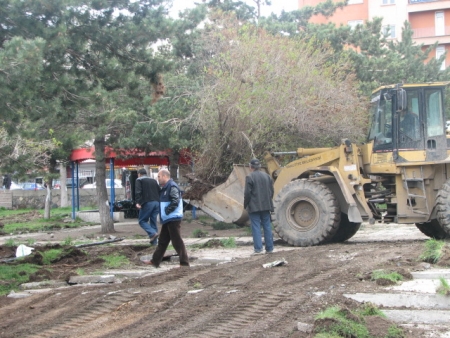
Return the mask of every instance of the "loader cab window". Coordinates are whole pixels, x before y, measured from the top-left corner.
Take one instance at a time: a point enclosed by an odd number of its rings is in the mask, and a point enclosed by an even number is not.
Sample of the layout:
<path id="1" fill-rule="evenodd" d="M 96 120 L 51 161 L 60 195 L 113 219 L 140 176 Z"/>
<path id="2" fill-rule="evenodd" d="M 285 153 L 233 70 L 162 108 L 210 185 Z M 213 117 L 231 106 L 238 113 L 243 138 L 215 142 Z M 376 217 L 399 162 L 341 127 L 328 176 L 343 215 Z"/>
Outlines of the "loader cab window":
<path id="1" fill-rule="evenodd" d="M 373 96 L 371 102 L 371 112 L 372 116 L 371 127 L 369 134 L 368 140 L 374 142 L 373 151 L 392 151 L 393 147 L 392 142 L 392 100 L 387 96 L 385 91 L 380 91 Z"/>
<path id="2" fill-rule="evenodd" d="M 426 132 L 428 138 L 432 137 L 441 136 L 445 134 L 444 120 L 443 111 L 443 106 L 442 93 L 440 89 L 431 89 L 425 91 L 425 98 L 426 120 Z"/>
<path id="3" fill-rule="evenodd" d="M 420 120 L 420 114 L 419 116 L 420 108 L 420 94 L 419 90 L 407 90 L 407 105 L 406 109 L 399 111 L 399 149 L 414 149 L 423 148 L 423 143 L 421 135 Z"/>

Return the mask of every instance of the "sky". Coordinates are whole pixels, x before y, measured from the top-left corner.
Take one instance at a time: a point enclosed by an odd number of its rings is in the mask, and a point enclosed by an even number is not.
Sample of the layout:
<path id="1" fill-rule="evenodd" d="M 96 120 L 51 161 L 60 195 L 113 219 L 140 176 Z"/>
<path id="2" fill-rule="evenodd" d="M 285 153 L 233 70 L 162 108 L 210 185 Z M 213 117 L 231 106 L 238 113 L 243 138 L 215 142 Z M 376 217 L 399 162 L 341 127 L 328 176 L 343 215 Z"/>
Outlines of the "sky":
<path id="1" fill-rule="evenodd" d="M 274 12 L 277 14 L 280 14 L 282 10 L 289 11 L 298 9 L 298 0 L 272 0 L 272 6 L 262 6 L 261 11 L 261 16 L 267 16 Z M 179 13 L 177 12 L 186 8 L 191 8 L 195 6 L 194 3 L 195 2 L 201 3 L 201 0 L 173 0 L 173 4 L 172 13 Z M 250 5 L 255 5 L 254 1 L 250 0 L 243 0 Z"/>

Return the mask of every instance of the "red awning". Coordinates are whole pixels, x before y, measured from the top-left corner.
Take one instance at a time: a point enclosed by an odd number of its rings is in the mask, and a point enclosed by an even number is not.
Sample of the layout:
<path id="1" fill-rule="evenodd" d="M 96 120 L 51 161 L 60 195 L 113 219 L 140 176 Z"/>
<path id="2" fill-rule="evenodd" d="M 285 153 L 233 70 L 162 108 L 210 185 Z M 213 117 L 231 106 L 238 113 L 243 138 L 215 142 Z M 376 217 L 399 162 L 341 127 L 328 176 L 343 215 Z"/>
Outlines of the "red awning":
<path id="1" fill-rule="evenodd" d="M 170 151 L 160 151 L 147 153 L 135 150 L 124 150 L 114 151 L 110 148 L 106 148 L 105 151 L 106 161 L 108 162 L 113 157 L 115 166 L 124 166 L 122 167 L 137 165 L 137 166 L 144 165 L 169 165 L 169 155 Z M 95 148 L 93 147 L 74 149 L 71 154 L 70 161 L 79 162 L 89 159 L 96 159 L 94 154 Z M 179 164 L 188 164 L 191 162 L 189 151 L 183 149 L 180 154 Z"/>

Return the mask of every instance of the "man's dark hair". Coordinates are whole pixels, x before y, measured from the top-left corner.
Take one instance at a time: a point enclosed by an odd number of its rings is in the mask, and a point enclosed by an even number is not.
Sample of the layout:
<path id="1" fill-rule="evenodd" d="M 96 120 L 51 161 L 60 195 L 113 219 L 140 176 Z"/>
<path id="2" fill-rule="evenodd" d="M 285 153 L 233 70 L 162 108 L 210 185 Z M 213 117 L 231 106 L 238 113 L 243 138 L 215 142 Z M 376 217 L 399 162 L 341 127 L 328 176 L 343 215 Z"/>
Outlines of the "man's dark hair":
<path id="1" fill-rule="evenodd" d="M 142 168 L 141 167 L 138 171 L 138 174 L 143 175 L 147 175 L 147 173 L 146 169 Z"/>

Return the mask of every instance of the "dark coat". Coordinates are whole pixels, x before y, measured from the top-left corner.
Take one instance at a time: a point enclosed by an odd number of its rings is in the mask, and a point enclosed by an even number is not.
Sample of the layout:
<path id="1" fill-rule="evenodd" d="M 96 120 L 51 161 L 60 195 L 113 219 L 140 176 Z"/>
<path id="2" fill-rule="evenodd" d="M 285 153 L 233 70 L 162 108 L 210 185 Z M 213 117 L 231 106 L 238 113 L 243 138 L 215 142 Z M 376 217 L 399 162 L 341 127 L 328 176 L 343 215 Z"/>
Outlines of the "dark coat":
<path id="1" fill-rule="evenodd" d="M 273 181 L 271 177 L 266 173 L 259 170 L 255 170 L 246 177 L 245 189 L 244 194 L 244 208 L 250 213 L 262 211 L 273 211 L 274 209 L 272 200 L 274 193 Z"/>
<path id="2" fill-rule="evenodd" d="M 160 188 L 158 182 L 154 179 L 147 176 L 141 176 L 136 180 L 135 191 L 135 199 L 136 203 L 140 204 L 141 206 L 148 202 L 153 201 L 159 201 Z"/>

